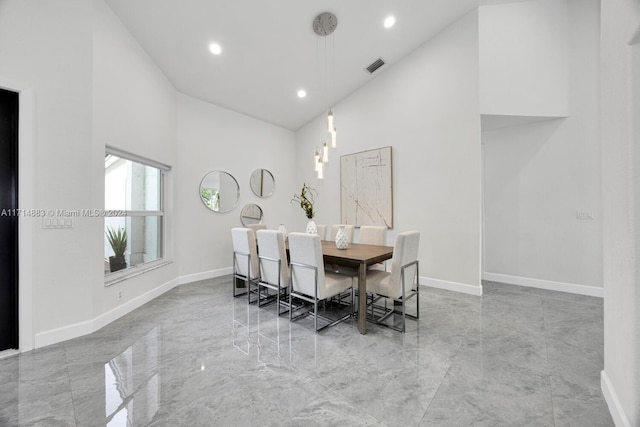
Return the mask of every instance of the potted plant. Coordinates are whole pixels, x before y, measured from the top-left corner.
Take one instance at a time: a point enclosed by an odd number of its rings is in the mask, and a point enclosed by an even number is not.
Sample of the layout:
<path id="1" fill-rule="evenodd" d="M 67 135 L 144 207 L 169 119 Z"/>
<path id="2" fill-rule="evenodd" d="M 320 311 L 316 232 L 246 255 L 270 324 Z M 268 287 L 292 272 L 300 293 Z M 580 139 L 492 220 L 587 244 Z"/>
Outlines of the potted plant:
<path id="1" fill-rule="evenodd" d="M 304 211 L 307 218 L 309 220 L 306 228 L 306 232 L 309 233 L 317 234 L 317 229 L 314 221 L 313 220 L 315 214 L 314 209 L 314 200 L 317 193 L 314 189 L 310 187 L 304 182 L 300 194 L 294 194 L 291 200 L 290 204 L 294 203 L 299 204 Z"/>
<path id="2" fill-rule="evenodd" d="M 106 232 L 109 243 L 115 255 L 109 257 L 110 271 L 113 272 L 123 269 L 127 267 L 124 255 L 127 247 L 127 234 L 125 229 L 114 230 L 113 228 L 109 227 Z"/>

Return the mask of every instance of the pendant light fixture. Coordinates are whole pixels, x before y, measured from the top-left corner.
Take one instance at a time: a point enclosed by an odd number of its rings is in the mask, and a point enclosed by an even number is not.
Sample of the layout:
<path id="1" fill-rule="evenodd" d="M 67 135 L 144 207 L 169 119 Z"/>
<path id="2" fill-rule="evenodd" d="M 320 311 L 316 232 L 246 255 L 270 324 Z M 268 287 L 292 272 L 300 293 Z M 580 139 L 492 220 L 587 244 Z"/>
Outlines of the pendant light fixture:
<path id="1" fill-rule="evenodd" d="M 334 114 L 332 109 L 330 109 L 327 117 L 328 131 L 331 136 L 331 147 L 334 148 L 336 147 L 336 133 L 337 135 L 336 129 L 334 123 Z"/>
<path id="2" fill-rule="evenodd" d="M 315 150 L 314 155 L 314 167 L 315 172 L 318 172 L 319 168 L 320 163 L 321 165 L 321 160 L 319 151 L 317 150 Z"/>
<path id="3" fill-rule="evenodd" d="M 320 14 L 313 20 L 312 27 L 314 32 L 319 36 L 318 43 L 318 51 L 321 52 L 320 56 L 323 61 L 321 68 L 323 75 L 322 83 L 326 83 L 327 57 L 334 55 L 331 51 L 329 55 L 329 51 L 333 46 L 333 35 L 338 23 L 336 16 L 328 11 Z M 324 163 L 329 162 L 329 144 L 328 139 L 330 138 L 330 143 L 332 148 L 336 148 L 336 129 L 334 123 L 334 113 L 332 108 L 330 108 L 327 115 L 327 131 L 329 138 L 323 138 L 324 141 L 320 153 L 316 150 L 314 159 L 316 159 L 316 170 L 318 179 L 323 179 L 324 169 Z"/>

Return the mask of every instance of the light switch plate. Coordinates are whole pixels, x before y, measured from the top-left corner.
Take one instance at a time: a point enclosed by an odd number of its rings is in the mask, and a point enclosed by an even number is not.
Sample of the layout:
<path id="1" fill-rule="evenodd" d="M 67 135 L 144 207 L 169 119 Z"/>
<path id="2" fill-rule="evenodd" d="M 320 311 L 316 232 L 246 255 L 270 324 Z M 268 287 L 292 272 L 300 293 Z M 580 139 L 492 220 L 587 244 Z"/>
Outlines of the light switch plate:
<path id="1" fill-rule="evenodd" d="M 576 218 L 579 220 L 593 220 L 594 218 L 594 214 L 591 212 L 585 212 L 579 211 L 577 212 L 576 213 Z"/>

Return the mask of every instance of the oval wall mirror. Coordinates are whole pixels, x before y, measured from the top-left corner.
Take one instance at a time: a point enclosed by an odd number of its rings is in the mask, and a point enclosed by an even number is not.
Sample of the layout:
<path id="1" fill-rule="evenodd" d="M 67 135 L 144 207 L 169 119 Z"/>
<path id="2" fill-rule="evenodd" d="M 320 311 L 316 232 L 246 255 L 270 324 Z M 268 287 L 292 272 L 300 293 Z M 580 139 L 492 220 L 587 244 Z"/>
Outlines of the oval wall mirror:
<path id="1" fill-rule="evenodd" d="M 212 171 L 203 178 L 200 184 L 200 197 L 205 206 L 209 209 L 215 212 L 228 212 L 234 209 L 238 202 L 240 193 L 238 182 L 233 176 L 226 172 L 222 171 Z"/>
<path id="2" fill-rule="evenodd" d="M 252 224 L 260 224 L 262 219 L 263 213 L 261 207 L 255 204 L 247 204 L 242 209 L 240 217 L 242 225 L 245 226 Z"/>
<path id="3" fill-rule="evenodd" d="M 272 173 L 265 169 L 256 169 L 252 174 L 250 178 L 250 186 L 254 194 L 259 197 L 268 197 L 272 195 L 274 191 L 275 185 L 275 181 Z"/>

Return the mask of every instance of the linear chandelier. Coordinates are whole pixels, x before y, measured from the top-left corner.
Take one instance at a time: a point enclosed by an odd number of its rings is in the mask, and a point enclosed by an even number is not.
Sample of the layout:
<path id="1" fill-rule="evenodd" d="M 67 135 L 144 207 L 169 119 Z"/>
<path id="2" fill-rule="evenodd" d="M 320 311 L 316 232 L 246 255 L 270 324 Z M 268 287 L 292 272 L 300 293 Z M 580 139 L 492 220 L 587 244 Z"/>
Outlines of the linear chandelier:
<path id="1" fill-rule="evenodd" d="M 327 115 L 327 134 L 322 143 L 322 148 L 314 150 L 314 165 L 318 180 L 324 178 L 324 164 L 329 161 L 329 143 L 333 149 L 337 144 L 337 133 L 334 121 L 334 113 L 332 108 L 330 108 Z M 326 74 L 327 53 L 329 47 L 333 46 L 333 37 L 332 35 L 336 28 L 338 23 L 336 16 L 329 12 L 325 12 L 318 15 L 313 21 L 312 26 L 314 31 L 320 38 L 324 38 L 324 51 L 322 57 L 324 63 L 322 67 L 323 72 Z M 331 40 L 329 44 L 327 41 L 331 34 Z M 322 46 L 319 40 L 319 51 Z"/>

